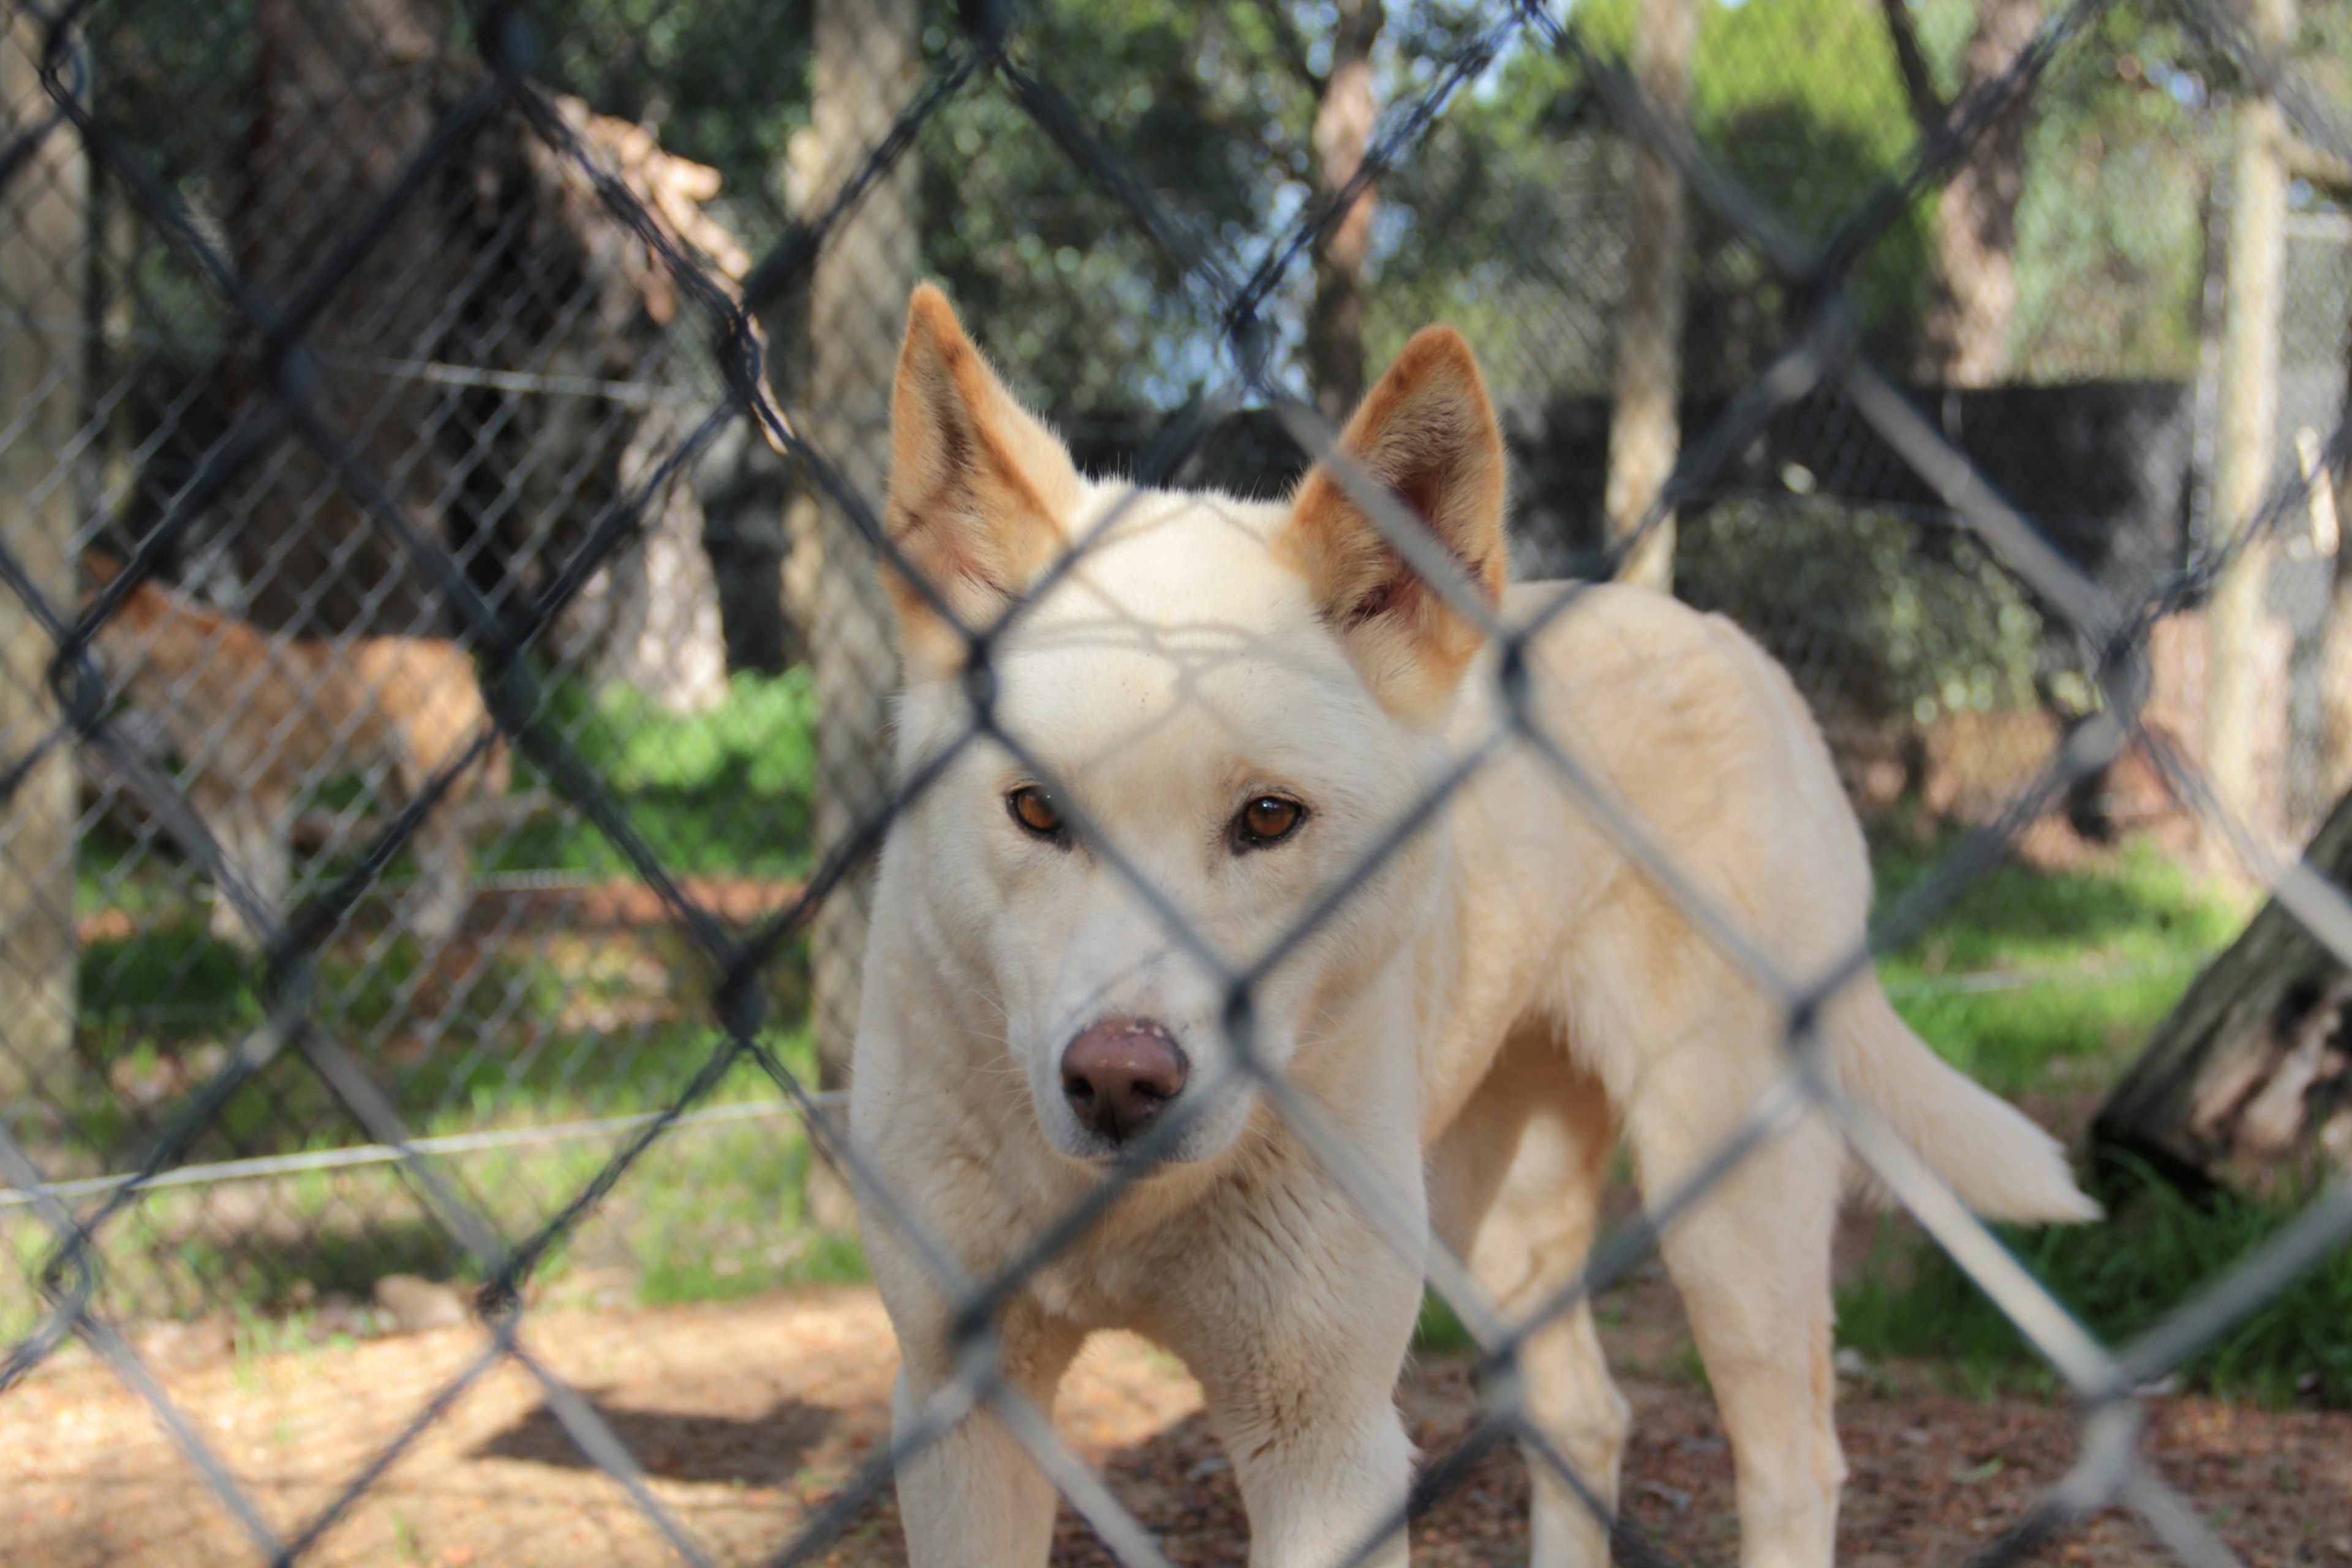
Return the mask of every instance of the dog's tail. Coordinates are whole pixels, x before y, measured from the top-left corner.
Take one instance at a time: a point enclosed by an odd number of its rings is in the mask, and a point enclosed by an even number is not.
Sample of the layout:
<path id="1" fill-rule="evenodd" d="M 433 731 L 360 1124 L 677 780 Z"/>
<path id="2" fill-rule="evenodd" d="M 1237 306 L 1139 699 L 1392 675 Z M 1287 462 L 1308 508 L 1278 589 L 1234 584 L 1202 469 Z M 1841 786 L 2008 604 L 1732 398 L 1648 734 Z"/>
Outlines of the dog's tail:
<path id="1" fill-rule="evenodd" d="M 1876 984 L 1867 984 L 1841 1010 L 1839 1068 L 1844 1089 L 1876 1110 L 1973 1211 L 1987 1218 L 2032 1222 L 2081 1222 L 2099 1218 L 2101 1207 L 2077 1187 L 2060 1143 L 2011 1106 L 1943 1061 L 1902 1021 Z"/>

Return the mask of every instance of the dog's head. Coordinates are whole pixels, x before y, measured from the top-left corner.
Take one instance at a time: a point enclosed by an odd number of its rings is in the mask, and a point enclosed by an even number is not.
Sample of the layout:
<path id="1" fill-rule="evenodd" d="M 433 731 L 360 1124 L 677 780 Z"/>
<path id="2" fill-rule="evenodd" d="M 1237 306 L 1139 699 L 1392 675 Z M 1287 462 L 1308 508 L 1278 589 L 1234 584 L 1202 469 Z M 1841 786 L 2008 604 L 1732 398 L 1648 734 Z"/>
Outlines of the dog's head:
<path id="1" fill-rule="evenodd" d="M 997 1020 L 1048 1141 L 1065 1155 L 1103 1159 L 1156 1123 L 1172 1124 L 1153 1144 L 1169 1160 L 1210 1160 L 1234 1143 L 1257 1100 L 1244 1064 L 1311 1078 L 1352 1047 L 1328 1022 L 1370 990 L 1435 905 L 1433 836 L 1407 830 L 1445 762 L 1444 723 L 1479 631 L 1399 555 L 1353 497 L 1382 486 L 1459 570 L 1454 585 L 1492 605 L 1505 582 L 1503 446 L 1474 361 L 1458 333 L 1431 329 L 1411 341 L 1344 431 L 1345 476 L 1317 467 L 1286 503 L 1255 503 L 1083 479 L 1062 442 L 1013 398 L 963 332 L 943 295 L 917 291 L 895 385 L 887 530 L 908 570 L 890 574 L 908 676 L 899 741 L 903 776 L 916 777 L 983 715 L 987 729 L 932 777 L 893 836 L 895 871 L 919 883 L 914 931 L 975 994 L 974 1014 Z"/>

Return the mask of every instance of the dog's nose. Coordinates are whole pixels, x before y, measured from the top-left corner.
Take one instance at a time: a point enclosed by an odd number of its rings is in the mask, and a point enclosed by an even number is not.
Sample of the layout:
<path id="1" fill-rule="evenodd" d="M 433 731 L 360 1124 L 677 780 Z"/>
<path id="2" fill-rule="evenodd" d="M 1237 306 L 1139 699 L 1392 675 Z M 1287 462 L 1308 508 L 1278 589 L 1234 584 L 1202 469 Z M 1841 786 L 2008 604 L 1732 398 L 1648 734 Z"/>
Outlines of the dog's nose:
<path id="1" fill-rule="evenodd" d="M 1183 1089 L 1190 1063 L 1166 1026 L 1149 1019 L 1120 1017 L 1099 1021 L 1080 1033 L 1066 1047 L 1062 1062 L 1062 1082 L 1066 1098 L 1083 1125 L 1117 1143 L 1143 1131 Z"/>

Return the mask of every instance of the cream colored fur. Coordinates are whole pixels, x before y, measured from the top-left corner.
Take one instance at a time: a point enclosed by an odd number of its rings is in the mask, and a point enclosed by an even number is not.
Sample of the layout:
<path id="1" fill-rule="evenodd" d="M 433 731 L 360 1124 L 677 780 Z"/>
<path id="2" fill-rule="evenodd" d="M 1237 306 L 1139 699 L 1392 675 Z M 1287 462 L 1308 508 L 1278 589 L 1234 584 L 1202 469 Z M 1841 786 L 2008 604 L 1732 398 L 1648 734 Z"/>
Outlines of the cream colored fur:
<path id="1" fill-rule="evenodd" d="M 1615 849 L 1530 746 L 1505 739 L 1494 760 L 1303 936 L 1291 936 L 1449 769 L 1504 730 L 1495 649 L 1397 559 L 1326 473 L 1276 505 L 1082 480 L 1058 441 L 1004 394 L 934 289 L 916 296 L 897 389 L 890 531 L 937 597 L 898 584 L 908 668 L 898 746 L 909 777 L 971 725 L 957 622 L 985 628 L 1076 539 L 1088 551 L 992 641 L 994 716 L 1020 752 L 987 740 L 961 749 L 895 826 L 884 851 L 853 1083 L 853 1137 L 907 1212 L 975 1279 L 991 1279 L 1104 1177 L 1103 1150 L 1062 1100 L 1056 1063 L 1076 1032 L 1106 1016 L 1159 1019 L 1192 1058 L 1171 1159 L 1012 1292 L 997 1322 L 1008 1381 L 1041 1408 L 1088 1331 L 1126 1326 L 1168 1345 L 1197 1375 L 1248 1505 L 1257 1568 L 1313 1568 L 1343 1561 L 1402 1504 L 1412 1459 L 1391 1396 L 1421 1297 L 1422 1259 L 1393 1247 L 1355 1198 L 1434 1229 L 1508 1314 L 1527 1313 L 1574 1277 L 1591 1240 L 1609 1154 L 1627 1143 L 1644 1194 L 1665 1194 L 1725 1141 L 1785 1062 L 1780 1009 Z M 1529 648 L 1529 698 L 1538 725 L 1622 799 L 1689 877 L 1792 976 L 1818 973 L 1862 939 L 1870 889 L 1863 840 L 1818 733 L 1786 677 L 1731 624 L 1638 589 L 1589 589 Z M 1818 1116 L 1751 1154 L 1667 1232 L 1664 1247 L 1732 1438 L 1746 1565 L 1815 1568 L 1831 1561 L 1842 1462 L 1833 1428 L 1829 1245 L 1846 1156 Z M 1474 363 L 1455 334 L 1416 337 L 1349 426 L 1345 445 L 1426 524 L 1507 624 L 1537 616 L 1559 585 L 1503 586 L 1501 445 Z M 2051 1139 L 1943 1065 L 1897 1020 L 1866 973 L 1826 1011 L 1834 1073 L 1986 1215 L 2080 1219 L 2091 1214 Z M 1055 1492 L 996 1413 L 983 1407 L 899 1468 L 900 1504 L 917 1568 L 1037 1568 L 1049 1547 Z M 1524 1357 L 1530 1414 L 1611 1507 L 1627 1417 L 1582 1306 L 1535 1334 Z M 908 1422 L 958 1366 L 954 1300 L 884 1209 L 866 1209 L 868 1250 L 905 1353 L 898 1411 Z M 1241 1069 L 1218 969 L 1247 970 L 1281 948 L 1250 994 L 1249 1047 L 1351 1141 L 1370 1194 L 1345 1191 Z M 1607 1528 L 1538 1464 L 1532 1561 L 1540 1568 L 1605 1563 Z M 1274 790 L 1306 803 L 1304 825 L 1279 844 L 1236 853 L 1225 826 L 1246 799 Z M 1060 846 L 1024 831 L 1005 803 L 1024 784 L 1056 790 L 1088 830 Z M 1126 874 L 1147 879 L 1192 934 L 1173 931 Z M 1401 1537 L 1369 1560 L 1402 1563 Z"/>
<path id="2" fill-rule="evenodd" d="M 394 808 L 413 798 L 443 765 L 464 753 L 489 721 L 471 659 L 457 643 L 439 638 L 381 636 L 331 642 L 278 637 L 148 581 L 134 588 L 98 633 L 95 643 L 119 688 L 166 733 L 183 763 L 190 799 L 228 865 L 270 910 L 283 914 L 291 889 L 291 841 L 295 806 L 301 794 L 340 773 L 362 773 Z M 409 839 L 422 875 L 409 924 L 427 942 L 445 941 L 462 921 L 469 895 L 468 805 L 477 796 L 504 793 L 508 764 L 503 742 L 493 742 L 487 761 L 457 776 Z M 211 929 L 223 940 L 251 946 L 256 939 L 235 903 L 224 895 L 214 905 Z M 101 584 L 113 578 L 115 564 L 94 555 L 86 567 Z"/>

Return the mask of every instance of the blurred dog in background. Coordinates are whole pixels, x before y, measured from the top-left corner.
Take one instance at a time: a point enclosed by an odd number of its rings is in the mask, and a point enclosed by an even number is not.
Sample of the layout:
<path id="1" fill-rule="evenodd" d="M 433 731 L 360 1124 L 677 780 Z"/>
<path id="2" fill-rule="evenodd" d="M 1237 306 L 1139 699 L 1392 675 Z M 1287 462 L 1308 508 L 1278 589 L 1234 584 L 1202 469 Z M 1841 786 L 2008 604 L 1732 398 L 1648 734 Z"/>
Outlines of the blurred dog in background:
<path id="1" fill-rule="evenodd" d="M 358 773 L 391 811 L 413 802 L 440 770 L 462 758 L 490 721 L 470 658 L 458 644 L 443 638 L 395 635 L 315 640 L 275 635 L 149 580 L 133 588 L 93 639 L 110 681 L 180 761 L 189 797 L 233 873 L 271 910 L 282 911 L 290 890 L 296 809 L 303 794 L 338 776 Z M 469 903 L 471 802 L 505 794 L 509 781 L 508 755 L 502 739 L 493 741 L 479 763 L 464 769 L 408 839 L 420 876 L 407 925 L 422 941 L 437 944 L 458 930 Z M 234 900 L 223 895 L 215 904 L 210 924 L 216 937 L 251 947 L 257 941 Z M 121 572 L 114 559 L 92 552 L 82 558 L 86 576 L 101 588 Z"/>

